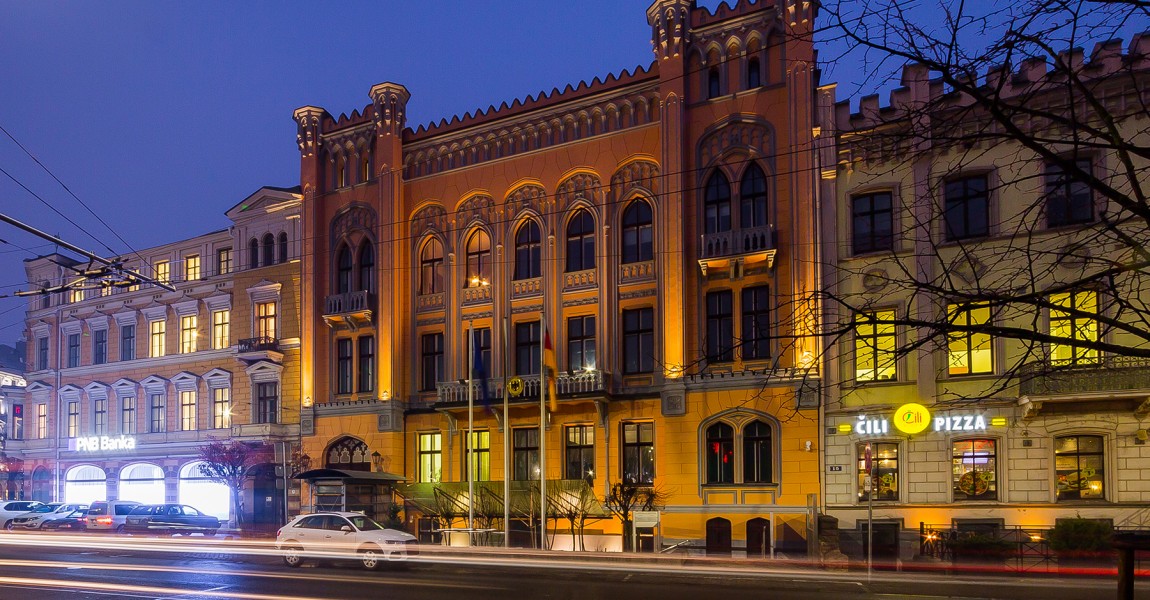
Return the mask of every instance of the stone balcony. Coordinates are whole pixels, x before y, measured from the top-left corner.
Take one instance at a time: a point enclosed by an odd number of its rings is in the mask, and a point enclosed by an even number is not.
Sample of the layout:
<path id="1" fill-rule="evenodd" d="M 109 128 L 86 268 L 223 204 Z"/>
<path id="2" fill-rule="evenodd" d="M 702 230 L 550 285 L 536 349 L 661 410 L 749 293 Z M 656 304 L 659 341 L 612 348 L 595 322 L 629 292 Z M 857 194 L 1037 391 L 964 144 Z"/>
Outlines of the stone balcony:
<path id="1" fill-rule="evenodd" d="M 255 424 L 233 425 L 231 429 L 232 439 L 247 441 L 257 441 L 282 440 L 294 438 L 298 438 L 300 434 L 300 424 L 266 423 Z"/>
<path id="2" fill-rule="evenodd" d="M 1131 410 L 1137 415 L 1150 415 L 1150 359 L 1127 357 L 1108 357 L 1074 363 L 1066 361 L 1041 361 L 1024 364 L 1017 372 L 1020 400 L 1026 409 L 1027 416 L 1034 416 L 1039 413 L 1076 412 L 1083 410 Z"/>
<path id="3" fill-rule="evenodd" d="M 772 267 L 776 253 L 775 242 L 775 233 L 773 224 L 761 227 L 737 229 L 700 235 L 699 264 L 704 275 L 711 269 L 729 268 L 734 263 L 746 263 L 765 262 L 768 268 Z"/>
<path id="4" fill-rule="evenodd" d="M 606 390 L 607 375 L 601 370 L 587 370 L 573 373 L 561 372 L 556 380 L 556 388 L 561 401 L 565 397 L 583 394 L 601 393 Z M 468 381 L 449 381 L 438 383 L 437 388 L 436 403 L 466 403 L 468 398 Z M 518 395 L 510 397 L 515 401 L 527 399 L 538 399 L 540 395 L 540 375 L 523 375 L 518 377 L 522 383 L 522 389 Z M 494 403 L 502 400 L 504 385 L 502 378 L 492 378 L 488 380 L 490 400 Z M 473 402 L 478 404 L 481 400 L 479 379 L 471 382 L 473 387 Z"/>
<path id="5" fill-rule="evenodd" d="M 367 290 L 361 290 L 326 296 L 324 300 L 324 310 L 323 317 L 328 326 L 334 328 L 345 328 L 353 330 L 371 323 L 373 316 L 373 297 Z"/>
<path id="6" fill-rule="evenodd" d="M 277 338 L 264 336 L 262 337 L 248 338 L 239 340 L 236 357 L 239 360 L 251 363 L 262 360 L 266 360 L 281 364 L 283 359 L 283 354 L 280 350 Z"/>

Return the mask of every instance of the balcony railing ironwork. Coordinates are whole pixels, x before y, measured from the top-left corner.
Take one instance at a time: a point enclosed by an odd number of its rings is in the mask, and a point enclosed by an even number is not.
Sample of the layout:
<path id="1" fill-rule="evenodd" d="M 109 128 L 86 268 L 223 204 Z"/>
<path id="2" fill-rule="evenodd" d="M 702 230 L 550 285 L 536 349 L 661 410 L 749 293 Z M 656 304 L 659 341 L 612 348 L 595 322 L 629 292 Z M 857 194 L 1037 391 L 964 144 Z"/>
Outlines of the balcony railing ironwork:
<path id="1" fill-rule="evenodd" d="M 738 229 L 701 235 L 700 256 L 705 259 L 732 256 L 769 250 L 774 247 L 773 226 L 768 225 L 759 227 Z"/>
<path id="2" fill-rule="evenodd" d="M 1043 361 L 1027 363 L 1018 370 L 1019 392 L 1021 396 L 1052 396 L 1140 390 L 1150 389 L 1150 359 L 1130 357 L 1104 357 L 1090 360 L 1066 361 Z"/>
<path id="3" fill-rule="evenodd" d="M 575 372 L 560 372 L 556 382 L 556 390 L 560 397 L 580 394 L 601 392 L 605 390 L 605 373 L 600 370 L 586 370 Z M 468 382 L 465 380 L 441 382 L 437 385 L 437 402 L 444 403 L 467 402 Z M 540 375 L 519 375 L 523 390 L 514 399 L 538 399 L 540 395 Z M 492 402 L 500 401 L 503 394 L 504 382 L 502 378 L 491 378 L 488 382 L 488 394 Z M 478 404 L 481 400 L 480 380 L 473 380 L 473 401 Z"/>
<path id="4" fill-rule="evenodd" d="M 277 338 L 264 336 L 260 337 L 248 338 L 239 340 L 238 350 L 241 353 L 271 351 L 279 351 Z"/>

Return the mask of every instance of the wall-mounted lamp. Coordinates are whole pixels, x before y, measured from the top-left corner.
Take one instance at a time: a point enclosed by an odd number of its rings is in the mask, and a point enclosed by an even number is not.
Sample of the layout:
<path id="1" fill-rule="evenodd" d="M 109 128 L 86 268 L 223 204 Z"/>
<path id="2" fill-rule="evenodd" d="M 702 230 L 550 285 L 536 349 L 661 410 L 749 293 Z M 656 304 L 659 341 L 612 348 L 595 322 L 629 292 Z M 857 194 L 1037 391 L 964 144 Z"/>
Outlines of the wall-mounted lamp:
<path id="1" fill-rule="evenodd" d="M 1140 445 L 1145 444 L 1150 437 L 1150 433 L 1145 429 L 1138 429 L 1135 433 L 1135 443 Z"/>
<path id="2" fill-rule="evenodd" d="M 374 451 L 371 455 L 372 463 L 375 471 L 382 471 L 383 461 L 383 456 L 378 451 Z"/>
<path id="3" fill-rule="evenodd" d="M 385 401 L 390 399 L 390 395 L 389 391 L 384 391 L 382 392 L 381 397 Z"/>
<path id="4" fill-rule="evenodd" d="M 312 407 L 313 403 L 311 398 L 312 397 L 308 396 L 303 400 L 303 407 L 308 408 Z"/>
<path id="5" fill-rule="evenodd" d="M 804 443 L 805 448 L 804 448 L 806 452 L 811 452 L 813 444 L 812 441 L 808 440 Z"/>

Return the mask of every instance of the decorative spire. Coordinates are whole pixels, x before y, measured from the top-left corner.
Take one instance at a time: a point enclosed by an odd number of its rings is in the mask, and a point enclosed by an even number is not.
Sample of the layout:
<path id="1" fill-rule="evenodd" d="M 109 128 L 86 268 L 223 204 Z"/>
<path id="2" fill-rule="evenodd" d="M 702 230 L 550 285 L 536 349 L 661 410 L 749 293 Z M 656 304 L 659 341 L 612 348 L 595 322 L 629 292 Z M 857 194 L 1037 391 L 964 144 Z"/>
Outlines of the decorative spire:
<path id="1" fill-rule="evenodd" d="M 315 155 L 322 144 L 321 135 L 321 126 L 322 120 L 327 113 L 323 108 L 311 106 L 305 106 L 294 110 L 293 117 L 297 124 L 297 142 L 303 158 Z"/>
<path id="2" fill-rule="evenodd" d="M 654 52 L 658 58 L 666 59 L 680 55 L 684 49 L 689 37 L 690 21 L 690 12 L 694 5 L 694 0 L 657 0 L 648 8 L 647 15 L 648 21 L 652 28 L 652 43 Z"/>
<path id="3" fill-rule="evenodd" d="M 399 135 L 403 130 L 406 123 L 406 104 L 410 97 L 408 90 L 400 84 L 386 82 L 375 85 L 371 88 L 370 93 L 375 109 L 374 120 L 378 136 Z"/>

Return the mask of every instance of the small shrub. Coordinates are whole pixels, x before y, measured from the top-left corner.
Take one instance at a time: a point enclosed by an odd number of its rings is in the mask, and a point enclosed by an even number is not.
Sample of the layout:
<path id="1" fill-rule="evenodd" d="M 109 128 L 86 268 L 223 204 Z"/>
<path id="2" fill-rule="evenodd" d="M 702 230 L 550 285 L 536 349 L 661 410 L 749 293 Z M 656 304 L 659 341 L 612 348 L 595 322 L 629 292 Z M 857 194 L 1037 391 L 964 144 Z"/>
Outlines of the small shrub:
<path id="1" fill-rule="evenodd" d="M 1057 519 L 1055 527 L 1048 532 L 1048 538 L 1050 549 L 1059 554 L 1088 553 L 1105 553 L 1111 551 L 1111 540 L 1113 533 L 1113 527 L 1110 520 L 1081 518 L 1082 517 Z"/>
<path id="2" fill-rule="evenodd" d="M 1004 559 L 1016 552 L 1016 545 L 1007 540 L 1001 539 L 989 534 L 970 534 L 960 536 L 950 541 L 950 547 L 956 557 L 995 559 Z"/>

